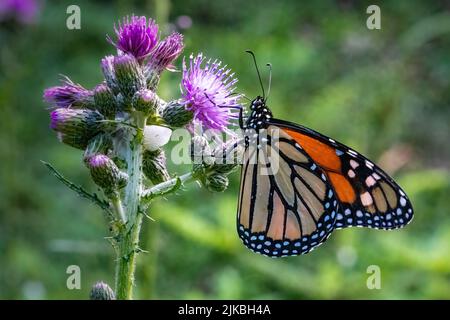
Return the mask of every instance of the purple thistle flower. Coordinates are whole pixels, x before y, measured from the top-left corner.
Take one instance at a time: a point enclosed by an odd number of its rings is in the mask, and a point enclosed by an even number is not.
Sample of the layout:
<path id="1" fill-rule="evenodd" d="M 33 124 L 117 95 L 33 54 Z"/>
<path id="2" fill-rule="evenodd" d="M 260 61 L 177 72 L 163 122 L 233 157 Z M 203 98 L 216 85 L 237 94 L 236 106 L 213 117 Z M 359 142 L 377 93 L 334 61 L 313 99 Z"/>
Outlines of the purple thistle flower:
<path id="1" fill-rule="evenodd" d="M 93 138 L 101 129 L 101 121 L 103 118 L 97 111 L 86 109 L 56 108 L 50 114 L 50 128 L 56 131 L 60 141 L 73 147 L 84 150 L 87 147 L 89 140 Z"/>
<path id="2" fill-rule="evenodd" d="M 56 131 L 60 130 L 64 122 L 67 121 L 68 117 L 68 115 L 64 112 L 60 112 L 63 110 L 65 110 L 65 108 L 63 109 L 57 109 L 53 110 L 50 114 L 50 128 Z"/>
<path id="3" fill-rule="evenodd" d="M 158 73 L 161 73 L 164 69 L 168 68 L 171 72 L 174 68 L 171 64 L 181 53 L 184 47 L 183 41 L 183 37 L 181 34 L 174 32 L 158 44 L 154 51 L 152 52 L 148 61 L 148 67 L 154 70 Z"/>
<path id="4" fill-rule="evenodd" d="M 120 170 L 114 162 L 114 161 L 107 156 L 102 154 L 97 154 L 92 156 L 85 160 L 87 166 L 90 170 L 91 176 L 93 180 L 96 184 L 104 189 L 105 193 L 110 194 L 118 189 L 123 188 L 126 184 L 128 177 L 128 175 L 120 171 Z"/>
<path id="5" fill-rule="evenodd" d="M 105 283 L 101 281 L 95 284 L 92 288 L 90 292 L 90 300 L 116 300 L 115 294 L 113 290 Z"/>
<path id="6" fill-rule="evenodd" d="M 107 165 L 109 163 L 110 159 L 110 158 L 105 155 L 101 154 L 97 154 L 99 155 L 95 155 L 89 158 L 88 162 L 88 166 L 91 167 L 95 168 L 96 167 L 103 167 Z"/>
<path id="7" fill-rule="evenodd" d="M 2 20 L 9 17 L 14 18 L 19 22 L 25 24 L 30 24 L 34 22 L 39 11 L 39 7 L 36 0 L 2 0 L 0 3 L 0 20 Z"/>
<path id="8" fill-rule="evenodd" d="M 56 86 L 45 89 L 43 97 L 45 101 L 55 107 L 66 108 L 73 106 L 78 106 L 86 104 L 90 104 L 89 103 L 92 97 L 92 92 L 86 89 L 80 85 L 73 83 L 67 76 L 62 80 L 63 86 Z"/>
<path id="9" fill-rule="evenodd" d="M 117 28 L 115 25 L 114 29 L 117 36 L 117 42 L 112 41 L 108 35 L 107 40 L 123 53 L 127 53 L 133 55 L 141 63 L 150 53 L 156 45 L 158 41 L 158 26 L 154 20 L 142 16 L 140 17 L 132 15 L 134 16 L 124 18 L 122 22 L 119 22 Z"/>
<path id="10" fill-rule="evenodd" d="M 240 95 L 233 95 L 234 86 L 238 80 L 234 77 L 234 73 L 230 74 L 230 69 L 226 69 L 226 66 L 221 67 L 221 62 L 217 60 L 214 61 L 208 60 L 202 69 L 202 64 L 205 60 L 202 54 L 198 54 L 195 58 L 191 54 L 188 68 L 184 59 L 183 62 L 182 95 L 182 101 L 185 105 L 187 110 L 193 111 L 194 119 L 200 122 L 207 128 L 223 131 L 226 131 L 231 119 L 237 119 L 237 113 L 232 111 L 240 108 L 239 101 Z"/>

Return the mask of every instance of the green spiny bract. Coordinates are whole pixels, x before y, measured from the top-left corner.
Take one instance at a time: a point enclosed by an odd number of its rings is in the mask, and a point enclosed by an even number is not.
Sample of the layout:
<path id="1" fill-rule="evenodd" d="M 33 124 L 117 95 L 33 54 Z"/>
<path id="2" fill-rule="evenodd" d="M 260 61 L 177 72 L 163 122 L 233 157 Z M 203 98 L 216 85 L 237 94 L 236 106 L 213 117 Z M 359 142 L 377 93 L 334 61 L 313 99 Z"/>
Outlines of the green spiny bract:
<path id="1" fill-rule="evenodd" d="M 178 101 L 172 101 L 166 105 L 162 112 L 161 116 L 165 123 L 171 127 L 177 128 L 178 127 L 182 127 L 186 125 L 192 121 L 193 117 L 193 112 L 186 109 L 184 104 L 182 104 Z"/>
<path id="2" fill-rule="evenodd" d="M 145 150 L 143 156 L 143 171 L 146 177 L 155 185 L 168 180 L 170 177 L 166 167 L 166 158 L 163 150 L 159 149 L 154 151 Z"/>
<path id="3" fill-rule="evenodd" d="M 104 193 L 109 196 L 113 193 L 122 188 L 126 185 L 128 178 L 127 174 L 121 171 L 114 162 L 110 158 L 105 155 L 101 154 L 97 154 L 90 157 L 86 160 L 86 165 L 90 170 L 91 176 L 94 182 L 106 192 Z"/>
<path id="4" fill-rule="evenodd" d="M 123 97 L 124 108 L 126 111 L 130 107 L 132 98 L 136 92 L 142 89 L 146 89 L 146 80 L 142 68 L 133 56 L 129 55 L 123 55 L 114 58 L 114 73 L 115 77 L 119 90 Z"/>
<path id="5" fill-rule="evenodd" d="M 203 182 L 204 187 L 206 187 L 208 191 L 215 192 L 222 192 L 227 189 L 229 183 L 229 179 L 226 175 L 214 172 L 206 177 L 206 178 Z"/>
<path id="6" fill-rule="evenodd" d="M 115 97 L 111 89 L 107 85 L 103 83 L 99 85 L 94 89 L 94 97 L 95 109 L 97 110 L 108 119 L 114 119 L 117 111 L 117 105 Z"/>
<path id="7" fill-rule="evenodd" d="M 52 111 L 51 116 L 51 122 L 50 127 L 54 130 L 58 132 L 58 138 L 64 143 L 73 147 L 83 150 L 86 148 L 89 142 L 97 133 L 101 131 L 101 120 L 104 119 L 102 115 L 96 111 L 87 109 L 58 108 Z"/>
<path id="8" fill-rule="evenodd" d="M 132 99 L 132 107 L 137 111 L 143 112 L 146 116 L 153 116 L 155 113 L 157 109 L 157 103 L 156 94 L 153 92 L 147 89 L 142 89 L 137 92 L 134 95 Z"/>

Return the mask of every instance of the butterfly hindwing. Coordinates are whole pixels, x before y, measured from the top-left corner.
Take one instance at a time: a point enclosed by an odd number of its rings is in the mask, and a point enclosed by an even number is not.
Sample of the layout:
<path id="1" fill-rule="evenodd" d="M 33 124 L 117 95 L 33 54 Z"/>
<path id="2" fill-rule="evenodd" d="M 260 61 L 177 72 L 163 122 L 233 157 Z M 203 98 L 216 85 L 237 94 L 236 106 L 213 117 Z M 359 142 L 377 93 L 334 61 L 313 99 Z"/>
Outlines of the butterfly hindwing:
<path id="1" fill-rule="evenodd" d="M 341 143 L 335 141 L 310 129 L 280 120 L 270 120 L 273 124 L 282 127 L 308 154 L 322 169 L 327 176 L 336 194 L 340 204 L 340 209 L 336 221 L 336 228 L 342 228 L 354 226 L 367 227 L 382 229 L 394 229 L 402 227 L 409 223 L 413 217 L 413 211 L 412 206 L 406 194 L 391 177 L 365 157 Z"/>
<path id="2" fill-rule="evenodd" d="M 307 253 L 327 239 L 334 227 L 339 205 L 338 201 L 327 177 L 320 168 L 296 142 L 287 134 L 276 126 L 269 127 L 247 136 L 243 160 L 237 222 L 238 232 L 245 245 L 253 251 L 273 257 L 287 256 Z"/>

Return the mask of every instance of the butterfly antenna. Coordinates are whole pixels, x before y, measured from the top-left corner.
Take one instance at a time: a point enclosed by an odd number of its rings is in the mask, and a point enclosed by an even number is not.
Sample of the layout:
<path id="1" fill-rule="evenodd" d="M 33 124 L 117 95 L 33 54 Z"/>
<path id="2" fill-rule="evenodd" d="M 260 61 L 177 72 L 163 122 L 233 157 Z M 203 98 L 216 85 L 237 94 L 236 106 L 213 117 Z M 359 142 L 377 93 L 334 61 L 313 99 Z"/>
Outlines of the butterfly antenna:
<path id="1" fill-rule="evenodd" d="M 240 110 L 242 108 L 239 106 L 232 106 L 222 105 L 218 105 L 207 95 L 209 94 L 204 93 L 205 97 L 214 105 L 219 108 L 225 108 L 236 109 Z"/>
<path id="2" fill-rule="evenodd" d="M 264 101 L 265 99 L 265 93 L 264 88 L 262 82 L 261 76 L 257 65 L 256 58 L 254 54 L 251 50 L 246 50 L 246 52 L 252 55 L 254 63 L 256 69 L 260 84 L 262 91 Z"/>
<path id="3" fill-rule="evenodd" d="M 245 94 L 237 92 L 232 92 L 234 93 L 231 93 L 227 96 L 225 97 L 229 97 L 234 95 L 238 95 L 243 98 L 249 101 L 250 103 L 252 100 L 246 96 L 245 95 Z"/>
<path id="4" fill-rule="evenodd" d="M 252 102 L 252 100 L 246 96 L 244 95 L 242 95 L 243 98 L 250 102 Z"/>
<path id="5" fill-rule="evenodd" d="M 244 98 L 250 102 L 253 100 L 249 99 L 246 95 L 245 97 L 245 94 L 237 92 L 233 92 L 226 96 L 227 98 L 231 96 L 239 95 L 240 97 Z"/>
<path id="6" fill-rule="evenodd" d="M 272 65 L 271 63 L 267 63 L 266 65 L 269 69 L 269 76 L 268 91 L 267 96 L 265 100 L 266 102 L 269 97 L 271 88 L 272 78 Z"/>

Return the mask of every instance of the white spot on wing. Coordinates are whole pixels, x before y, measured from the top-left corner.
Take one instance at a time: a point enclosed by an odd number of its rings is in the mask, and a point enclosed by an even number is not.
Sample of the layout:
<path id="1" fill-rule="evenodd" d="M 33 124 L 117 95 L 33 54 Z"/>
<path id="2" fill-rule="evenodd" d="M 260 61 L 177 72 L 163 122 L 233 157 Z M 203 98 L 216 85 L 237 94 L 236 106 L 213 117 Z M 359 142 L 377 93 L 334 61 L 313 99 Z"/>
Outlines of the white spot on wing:
<path id="1" fill-rule="evenodd" d="M 374 176 L 368 176 L 365 181 L 367 187 L 370 187 L 376 184 L 376 180 L 372 177 Z"/>
<path id="2" fill-rule="evenodd" d="M 400 203 L 403 208 L 406 204 L 406 199 L 403 197 L 400 198 Z"/>
<path id="3" fill-rule="evenodd" d="M 356 155 L 357 157 L 357 153 L 354 151 L 350 149 L 347 151 L 348 154 L 355 157 Z"/>
<path id="4" fill-rule="evenodd" d="M 359 165 L 360 164 L 356 161 L 352 159 L 351 158 L 350 163 L 351 167 L 354 169 L 356 169 Z"/>
<path id="5" fill-rule="evenodd" d="M 365 206 L 369 206 L 373 204 L 373 200 L 369 192 L 368 193 L 367 191 L 360 195 L 360 197 L 361 203 Z"/>
<path id="6" fill-rule="evenodd" d="M 367 167 L 371 169 L 373 169 L 374 165 L 374 164 L 367 160 L 365 162 Z"/>
<path id="7" fill-rule="evenodd" d="M 350 178 L 354 178 L 356 175 L 354 171 L 350 169 L 349 171 L 348 169 L 348 173 L 347 173 Z"/>
<path id="8" fill-rule="evenodd" d="M 371 175 L 377 180 L 381 179 L 381 177 L 375 172 Z"/>

